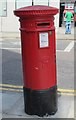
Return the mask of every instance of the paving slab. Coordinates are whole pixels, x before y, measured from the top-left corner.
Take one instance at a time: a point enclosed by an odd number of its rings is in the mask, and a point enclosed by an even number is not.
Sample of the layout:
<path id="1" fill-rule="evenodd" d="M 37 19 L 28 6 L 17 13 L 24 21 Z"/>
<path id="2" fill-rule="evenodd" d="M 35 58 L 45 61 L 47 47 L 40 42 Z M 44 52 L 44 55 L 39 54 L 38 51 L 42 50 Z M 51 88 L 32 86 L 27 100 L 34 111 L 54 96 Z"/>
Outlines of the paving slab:
<path id="1" fill-rule="evenodd" d="M 18 103 L 19 98 L 20 100 L 21 94 L 17 93 L 11 93 L 3 92 L 2 95 L 2 113 L 7 113 L 9 112 L 14 108 L 12 107 L 16 107 L 15 103 L 16 104 L 17 101 Z"/>

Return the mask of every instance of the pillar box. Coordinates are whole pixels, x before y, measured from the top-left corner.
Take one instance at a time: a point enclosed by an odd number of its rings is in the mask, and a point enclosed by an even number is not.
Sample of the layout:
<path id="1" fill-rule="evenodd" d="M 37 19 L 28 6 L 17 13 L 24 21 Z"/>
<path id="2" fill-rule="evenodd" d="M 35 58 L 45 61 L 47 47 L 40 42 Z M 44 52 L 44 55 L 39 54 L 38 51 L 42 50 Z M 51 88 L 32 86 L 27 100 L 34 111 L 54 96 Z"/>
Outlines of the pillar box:
<path id="1" fill-rule="evenodd" d="M 18 9 L 14 11 L 14 13 L 18 18 L 19 16 L 21 36 L 22 54 L 23 70 L 24 85 L 23 87 L 24 93 L 24 101 L 25 111 L 27 114 L 34 115 L 42 116 L 47 114 L 50 115 L 55 114 L 57 110 L 57 88 L 56 69 L 56 55 L 55 36 L 54 17 L 58 12 L 58 9 L 56 8 L 45 6 L 41 6 L 37 5 L 35 6 L 30 6 Z"/>

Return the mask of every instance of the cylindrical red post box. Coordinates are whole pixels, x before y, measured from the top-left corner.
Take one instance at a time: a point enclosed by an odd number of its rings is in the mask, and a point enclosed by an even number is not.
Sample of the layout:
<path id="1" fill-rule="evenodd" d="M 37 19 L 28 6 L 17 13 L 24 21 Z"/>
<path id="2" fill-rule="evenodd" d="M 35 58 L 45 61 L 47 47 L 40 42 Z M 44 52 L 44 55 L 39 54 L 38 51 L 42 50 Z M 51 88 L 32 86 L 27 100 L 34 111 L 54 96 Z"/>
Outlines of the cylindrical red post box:
<path id="1" fill-rule="evenodd" d="M 25 112 L 28 114 L 32 115 L 36 114 L 37 115 L 42 116 L 46 114 L 54 114 L 57 110 L 57 89 L 56 70 L 56 55 L 55 38 L 55 34 L 54 19 L 54 15 L 58 13 L 58 9 L 56 8 L 46 6 L 42 6 L 36 5 L 38 6 L 31 6 L 18 9 L 14 11 L 14 14 L 19 17 L 20 17 L 19 21 L 20 21 L 21 38 L 22 48 L 22 57 L 23 67 L 24 85 L 24 94 Z"/>

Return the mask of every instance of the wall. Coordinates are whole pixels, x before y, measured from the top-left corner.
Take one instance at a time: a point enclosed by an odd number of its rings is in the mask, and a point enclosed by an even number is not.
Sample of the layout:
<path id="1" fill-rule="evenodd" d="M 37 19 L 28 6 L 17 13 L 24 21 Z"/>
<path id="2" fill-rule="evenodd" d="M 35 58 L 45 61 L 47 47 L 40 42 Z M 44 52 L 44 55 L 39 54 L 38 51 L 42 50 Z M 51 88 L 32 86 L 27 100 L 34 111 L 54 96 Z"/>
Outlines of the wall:
<path id="1" fill-rule="evenodd" d="M 60 0 L 49 0 L 49 5 L 55 7 L 59 9 L 60 7 Z M 55 14 L 55 21 L 54 19 L 56 29 L 56 33 L 57 32 L 59 25 L 59 12 L 56 16 Z"/>
<path id="2" fill-rule="evenodd" d="M 1 16 L 2 10 L 2 3 L 0 1 L 0 16 Z M 0 18 L 0 33 L 1 31 L 1 17 Z"/>
<path id="3" fill-rule="evenodd" d="M 6 17 L 2 17 L 2 32 L 10 32 L 8 31 L 13 32 L 17 32 L 19 27 L 18 18 L 17 18 L 13 15 L 13 11 L 15 8 L 15 0 L 10 0 L 12 1 L 8 0 L 7 1 L 7 16 Z"/>
<path id="4" fill-rule="evenodd" d="M 0 33 L 1 31 L 1 16 L 0 18 Z"/>

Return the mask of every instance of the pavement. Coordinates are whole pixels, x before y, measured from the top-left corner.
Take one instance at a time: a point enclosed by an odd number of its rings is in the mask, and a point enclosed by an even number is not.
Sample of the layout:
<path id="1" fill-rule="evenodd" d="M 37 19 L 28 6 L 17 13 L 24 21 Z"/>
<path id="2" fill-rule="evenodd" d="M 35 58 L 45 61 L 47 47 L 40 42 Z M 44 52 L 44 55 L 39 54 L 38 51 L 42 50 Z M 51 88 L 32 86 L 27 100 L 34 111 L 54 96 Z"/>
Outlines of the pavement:
<path id="1" fill-rule="evenodd" d="M 2 59 L 2 61 L 0 61 L 0 66 L 2 66 L 2 71 L 0 71 L 0 109 L 0 119 L 1 117 L 4 118 L 41 118 L 33 114 L 32 116 L 28 115 L 24 112 L 24 106 L 23 89 L 22 90 L 23 83 L 22 66 L 21 47 L 21 43 L 19 39 L 11 38 L 3 38 L 1 39 L 0 40 L 0 59 Z M 76 42 L 72 40 L 72 41 L 68 39 L 66 40 L 62 40 L 62 39 L 56 41 L 56 50 L 57 72 L 57 76 L 58 94 L 58 110 L 56 114 L 51 116 L 45 116 L 42 118 L 75 118 L 76 120 L 76 115 L 74 111 L 74 102 L 76 102 L 76 92 L 74 92 L 74 54 L 75 49 L 74 48 L 74 44 L 76 44 Z"/>
<path id="2" fill-rule="evenodd" d="M 65 34 L 65 26 L 61 27 L 59 27 L 57 31 L 56 36 L 57 40 L 62 40 L 60 39 L 65 40 L 69 40 L 67 39 L 71 40 L 75 40 L 76 38 L 76 27 L 75 27 L 72 26 L 71 30 L 71 34 Z"/>
<path id="3" fill-rule="evenodd" d="M 73 24 L 71 30 L 71 34 L 65 34 L 65 26 L 64 25 L 61 27 L 57 28 L 56 35 L 56 39 L 59 40 L 75 40 L 76 38 L 76 27 L 73 27 Z M 0 38 L 5 38 L 9 39 L 12 38 L 16 39 L 20 39 L 20 31 L 18 32 L 4 32 L 0 33 Z"/>

